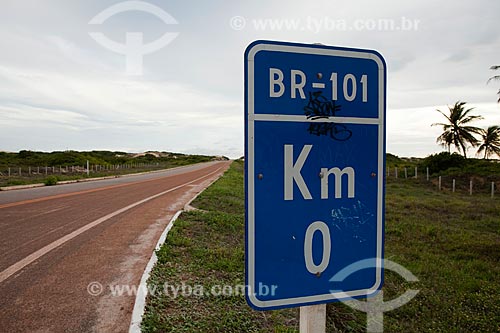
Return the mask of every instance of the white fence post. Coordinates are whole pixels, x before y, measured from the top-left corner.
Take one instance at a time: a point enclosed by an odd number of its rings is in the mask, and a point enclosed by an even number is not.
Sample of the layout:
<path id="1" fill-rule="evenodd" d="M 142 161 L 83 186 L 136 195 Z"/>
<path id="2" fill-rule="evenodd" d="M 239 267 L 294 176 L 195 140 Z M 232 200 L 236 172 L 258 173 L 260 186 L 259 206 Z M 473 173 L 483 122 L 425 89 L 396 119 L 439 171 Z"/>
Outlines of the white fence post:
<path id="1" fill-rule="evenodd" d="M 11 169 L 9 166 L 8 171 L 8 175 L 10 178 L 11 174 Z"/>
<path id="2" fill-rule="evenodd" d="M 418 179 L 418 168 L 419 167 L 415 166 L 415 179 Z"/>
<path id="3" fill-rule="evenodd" d="M 491 198 L 494 198 L 495 184 L 494 182 L 491 182 Z"/>
<path id="4" fill-rule="evenodd" d="M 395 178 L 398 178 L 398 169 L 399 168 L 395 167 Z"/>
<path id="5" fill-rule="evenodd" d="M 456 181 L 457 180 L 453 179 L 452 186 L 452 192 L 455 192 L 455 189 Z"/>
<path id="6" fill-rule="evenodd" d="M 441 190 L 441 186 L 442 178 L 443 177 L 439 176 L 438 181 L 438 189 Z"/>
<path id="7" fill-rule="evenodd" d="M 407 169 L 405 166 L 404 170 L 405 174 L 405 178 L 406 180 L 408 175 L 407 174 Z"/>
<path id="8" fill-rule="evenodd" d="M 470 183 L 469 190 L 469 194 L 472 195 L 473 191 L 473 182 L 471 178 Z"/>
<path id="9" fill-rule="evenodd" d="M 430 168 L 426 167 L 426 178 L 428 182 L 429 180 L 429 169 Z"/>

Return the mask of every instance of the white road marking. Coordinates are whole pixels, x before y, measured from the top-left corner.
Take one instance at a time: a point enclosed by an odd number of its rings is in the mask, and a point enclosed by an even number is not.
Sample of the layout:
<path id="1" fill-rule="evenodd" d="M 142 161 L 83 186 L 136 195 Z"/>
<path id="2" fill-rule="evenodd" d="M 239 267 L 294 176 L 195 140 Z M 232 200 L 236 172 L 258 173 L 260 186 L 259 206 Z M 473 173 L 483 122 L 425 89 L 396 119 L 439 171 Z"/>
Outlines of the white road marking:
<path id="1" fill-rule="evenodd" d="M 161 235 L 158 241 L 150 259 L 145 269 L 141 278 L 140 283 L 136 297 L 129 327 L 129 333 L 141 333 L 141 325 L 143 316 L 145 309 L 147 293 L 145 292 L 147 289 L 147 282 L 150 276 L 152 270 L 157 261 L 156 251 L 160 249 L 165 242 L 168 234 L 175 222 L 182 212 L 186 210 L 186 207 L 190 205 L 202 192 L 213 184 L 219 178 L 216 178 L 206 185 L 203 190 L 199 192 L 186 203 L 183 209 L 177 211 Z"/>
<path id="2" fill-rule="evenodd" d="M 122 208 L 98 219 L 78 229 L 47 245 L 12 265 L 0 273 L 0 283 L 44 255 L 72 239 L 78 236 L 88 230 L 122 213 L 146 202 L 178 189 L 207 177 L 217 172 L 222 169 L 222 167 L 208 174 L 193 180 L 157 194 L 144 199 Z"/>

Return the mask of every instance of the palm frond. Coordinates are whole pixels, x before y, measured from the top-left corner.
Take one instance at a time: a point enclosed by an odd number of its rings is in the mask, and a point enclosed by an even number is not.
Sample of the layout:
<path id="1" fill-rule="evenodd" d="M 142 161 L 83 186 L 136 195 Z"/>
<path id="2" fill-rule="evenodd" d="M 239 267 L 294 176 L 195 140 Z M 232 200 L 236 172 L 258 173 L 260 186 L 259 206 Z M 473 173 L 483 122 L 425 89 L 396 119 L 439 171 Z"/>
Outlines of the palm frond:
<path id="1" fill-rule="evenodd" d="M 440 144 L 449 148 L 452 145 L 466 157 L 467 155 L 467 147 L 470 146 L 476 147 L 481 143 L 474 135 L 482 133 L 482 129 L 478 127 L 466 125 L 476 120 L 483 119 L 483 117 L 479 115 L 472 115 L 474 108 L 466 108 L 466 102 L 458 101 L 452 106 L 448 106 L 448 114 L 446 114 L 442 111 L 438 109 L 437 111 L 445 117 L 447 121 L 446 123 L 435 123 L 431 126 L 443 126 L 443 133 L 435 140 Z"/>
<path id="2" fill-rule="evenodd" d="M 450 117 L 440 110 L 438 109 L 435 111 L 437 111 L 443 115 L 449 122 L 451 121 Z"/>
<path id="3" fill-rule="evenodd" d="M 430 125 L 433 126 L 443 126 L 443 128 L 447 128 L 452 127 L 451 125 L 443 123 L 434 123 Z"/>
<path id="4" fill-rule="evenodd" d="M 490 155 L 494 154 L 500 156 L 500 126 L 495 125 L 482 130 L 481 135 L 482 142 L 477 151 L 478 154 L 484 151 L 484 158 L 488 158 Z"/>
<path id="5" fill-rule="evenodd" d="M 493 81 L 500 80 L 500 75 L 496 75 L 491 77 L 487 80 L 487 84 L 491 81 Z"/>

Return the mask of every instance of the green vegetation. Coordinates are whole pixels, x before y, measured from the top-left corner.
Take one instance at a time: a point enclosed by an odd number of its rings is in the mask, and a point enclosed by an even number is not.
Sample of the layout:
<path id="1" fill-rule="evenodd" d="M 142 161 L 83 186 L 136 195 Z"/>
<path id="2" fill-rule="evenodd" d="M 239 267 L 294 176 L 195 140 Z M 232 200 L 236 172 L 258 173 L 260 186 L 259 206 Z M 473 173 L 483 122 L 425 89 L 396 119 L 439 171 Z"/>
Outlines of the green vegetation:
<path id="1" fill-rule="evenodd" d="M 500 280 L 496 278 L 500 272 L 499 262 L 500 258 L 500 201 L 491 199 L 486 196 L 471 196 L 438 192 L 421 186 L 416 180 L 392 180 L 387 183 L 386 221 L 386 257 L 410 269 L 420 280 L 418 287 L 421 291 L 415 299 L 400 309 L 387 313 L 385 325 L 386 331 L 405 332 L 439 331 L 444 332 L 488 332 L 497 331 L 500 318 L 500 294 L 494 291 L 500 287 Z M 399 283 L 391 280 L 392 275 L 387 277 L 385 289 L 405 291 L 398 287 Z"/>
<path id="2" fill-rule="evenodd" d="M 49 176 L 45 179 L 44 183 L 47 187 L 48 186 L 56 185 L 58 181 L 58 178 L 54 176 Z"/>
<path id="3" fill-rule="evenodd" d="M 495 126 L 490 126 L 486 129 L 481 131 L 482 144 L 479 147 L 477 153 L 479 154 L 484 151 L 484 159 L 486 159 L 493 155 L 500 156 L 500 126 L 493 125 Z"/>
<path id="4" fill-rule="evenodd" d="M 483 160 L 493 156 L 500 157 L 500 126 L 496 125 L 490 126 L 485 129 L 469 125 L 476 120 L 483 119 L 483 116 L 471 115 L 473 108 L 465 109 L 466 102 L 457 101 L 454 106 L 448 106 L 448 114 L 438 110 L 437 111 L 445 117 L 446 123 L 435 123 L 430 126 L 442 126 L 443 130 L 442 134 L 438 136 L 436 141 L 443 146 L 447 148 L 449 154 L 452 145 L 467 158 L 468 145 L 474 147 L 478 147 L 476 155 L 484 153 Z M 498 79 L 499 75 L 489 79 Z M 498 69 L 498 66 L 493 66 L 492 69 Z M 480 135 L 478 139 L 475 135 Z"/>
<path id="5" fill-rule="evenodd" d="M 470 115 L 473 108 L 466 109 L 465 106 L 466 102 L 457 101 L 454 106 L 448 106 L 448 115 L 439 110 L 436 110 L 445 117 L 446 121 L 445 123 L 436 123 L 431 126 L 443 126 L 443 133 L 437 138 L 437 142 L 448 149 L 449 153 L 452 143 L 456 149 L 462 152 L 465 158 L 467 158 L 467 145 L 469 144 L 474 147 L 478 145 L 479 141 L 473 134 L 481 134 L 481 129 L 470 125 L 470 122 L 481 119 L 481 116 Z"/>
<path id="6" fill-rule="evenodd" d="M 419 293 L 411 302 L 396 310 L 384 314 L 384 332 L 496 332 L 500 330 L 500 264 L 500 198 L 492 199 L 485 195 L 471 196 L 439 192 L 417 180 L 388 178 L 386 208 L 386 258 L 404 266 L 419 278 L 418 283 L 408 283 L 396 274 L 386 271 L 384 290 L 385 301 L 396 298 L 408 289 L 419 289 Z M 187 285 L 201 284 L 207 291 L 213 286 L 242 284 L 244 277 L 244 202 L 242 162 L 237 160 L 223 177 L 199 196 L 193 204 L 205 211 L 182 213 L 158 253 L 159 260 L 153 271 L 149 282 L 150 286 L 179 285 L 183 282 Z M 253 311 L 246 303 L 243 296 L 195 296 L 174 298 L 161 293 L 148 297 L 142 328 L 144 332 L 298 332 L 298 309 L 290 309 L 264 312 Z M 327 306 L 327 332 L 366 332 L 366 315 L 342 304 L 332 303 Z M 391 163 L 418 163 L 391 156 Z"/>
<path id="7" fill-rule="evenodd" d="M 36 166 L 45 167 L 85 166 L 88 160 L 91 165 L 120 165 L 144 163 L 165 163 L 174 166 L 184 165 L 212 160 L 214 156 L 194 155 L 188 155 L 179 153 L 163 152 L 147 152 L 143 154 L 134 154 L 117 151 L 90 151 L 86 152 L 70 151 L 40 152 L 23 150 L 18 153 L 0 152 L 0 170 L 10 167 L 12 168 L 19 167 L 38 167 Z"/>
<path id="8" fill-rule="evenodd" d="M 456 153 L 440 152 L 442 153 L 429 155 L 429 156 L 422 160 L 421 165 L 422 167 L 426 168 L 428 167 L 433 174 L 438 173 L 445 171 L 449 169 L 459 169 L 471 164 L 473 163 L 465 159 L 462 155 Z"/>
<path id="9" fill-rule="evenodd" d="M 244 196 L 242 175 L 244 162 L 236 161 L 220 180 L 205 191 L 192 203 L 203 211 L 183 212 L 168 235 L 166 244 L 157 252 L 158 262 L 152 272 L 149 282 L 149 286 L 158 286 L 162 290 L 165 283 L 177 286 L 184 282 L 187 286 L 203 285 L 204 290 L 210 292 L 214 286 L 235 286 L 244 284 Z M 210 295 L 185 297 L 181 296 L 175 297 L 163 293 L 153 296 L 149 295 L 142 327 L 144 332 L 263 332 L 272 331 L 274 327 L 280 332 L 291 331 L 286 327 L 296 327 L 297 310 L 276 311 L 265 313 L 251 310 L 242 295 L 236 296 L 216 296 Z"/>
<path id="10" fill-rule="evenodd" d="M 461 178 L 468 181 L 469 178 L 481 179 L 491 181 L 500 181 L 500 161 L 496 160 L 475 159 L 471 158 L 465 159 L 462 155 L 455 153 L 442 152 L 437 154 L 432 154 L 424 158 L 401 158 L 391 154 L 387 154 L 386 165 L 393 178 L 394 172 L 394 168 L 398 167 L 399 173 L 399 177 L 405 177 L 401 174 L 406 167 L 408 172 L 408 177 L 414 177 L 414 168 L 417 167 L 420 173 L 418 177 L 424 178 L 426 169 L 428 166 L 431 177 L 443 176 Z"/>
<path id="11" fill-rule="evenodd" d="M 52 184 L 54 180 L 48 180 L 47 176 L 56 177 L 58 181 L 118 175 L 163 169 L 215 160 L 215 156 L 192 155 L 164 152 L 148 152 L 141 154 L 133 154 L 122 152 L 100 151 L 80 152 L 74 151 L 54 152 L 48 153 L 23 150 L 17 153 L 0 152 L 0 186 L 6 186 L 48 182 Z M 86 168 L 87 161 L 89 161 L 91 175 L 87 175 Z M 228 158 L 218 157 L 224 159 Z"/>

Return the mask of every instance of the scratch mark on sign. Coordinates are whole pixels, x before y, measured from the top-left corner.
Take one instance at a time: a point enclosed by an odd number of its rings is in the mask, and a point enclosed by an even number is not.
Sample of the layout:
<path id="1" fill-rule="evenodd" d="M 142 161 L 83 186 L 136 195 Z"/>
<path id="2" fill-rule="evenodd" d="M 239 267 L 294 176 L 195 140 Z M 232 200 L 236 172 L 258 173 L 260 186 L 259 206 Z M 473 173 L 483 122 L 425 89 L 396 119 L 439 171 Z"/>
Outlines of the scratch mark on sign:
<path id="1" fill-rule="evenodd" d="M 372 219 L 376 216 L 359 200 L 351 206 L 336 208 L 331 210 L 331 216 L 333 221 L 333 225 L 340 230 L 352 231 L 352 237 L 356 239 L 357 241 L 362 242 L 366 241 L 366 239 L 360 236 L 358 231 L 361 230 L 362 226 Z"/>

